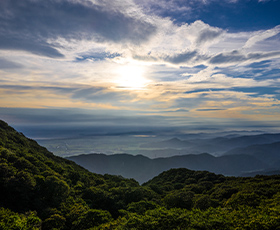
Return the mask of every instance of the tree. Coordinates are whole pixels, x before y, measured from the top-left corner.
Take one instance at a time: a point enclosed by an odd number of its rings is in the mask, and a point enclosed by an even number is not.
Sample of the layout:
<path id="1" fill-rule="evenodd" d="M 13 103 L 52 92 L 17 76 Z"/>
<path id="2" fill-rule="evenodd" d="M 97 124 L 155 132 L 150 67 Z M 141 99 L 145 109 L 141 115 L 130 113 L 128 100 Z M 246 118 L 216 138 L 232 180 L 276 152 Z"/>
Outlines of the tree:
<path id="1" fill-rule="evenodd" d="M 181 190 L 182 191 L 176 191 L 171 193 L 166 196 L 163 200 L 167 207 L 168 208 L 180 208 L 191 209 L 193 206 L 193 200 L 194 194 L 193 192 Z"/>

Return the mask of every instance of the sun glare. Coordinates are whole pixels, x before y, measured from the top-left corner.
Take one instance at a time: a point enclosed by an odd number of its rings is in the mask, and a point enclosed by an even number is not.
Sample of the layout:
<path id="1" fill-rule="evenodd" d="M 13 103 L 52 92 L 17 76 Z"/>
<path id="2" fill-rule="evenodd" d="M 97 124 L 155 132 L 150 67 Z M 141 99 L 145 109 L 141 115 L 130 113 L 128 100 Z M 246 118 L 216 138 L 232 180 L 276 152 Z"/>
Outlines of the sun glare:
<path id="1" fill-rule="evenodd" d="M 128 66 L 124 66 L 119 68 L 117 72 L 118 76 L 115 82 L 116 83 L 116 87 L 120 88 L 131 89 L 143 89 L 150 81 L 143 76 L 145 71 L 143 67 L 141 66 L 130 65 Z"/>

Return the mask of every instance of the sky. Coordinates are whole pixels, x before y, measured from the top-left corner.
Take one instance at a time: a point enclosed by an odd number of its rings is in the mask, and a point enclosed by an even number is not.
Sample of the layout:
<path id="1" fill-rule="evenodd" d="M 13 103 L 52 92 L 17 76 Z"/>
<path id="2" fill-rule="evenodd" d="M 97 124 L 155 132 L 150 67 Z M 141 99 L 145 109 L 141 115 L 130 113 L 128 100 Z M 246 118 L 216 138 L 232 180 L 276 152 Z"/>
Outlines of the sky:
<path id="1" fill-rule="evenodd" d="M 92 135 L 126 134 L 130 133 L 145 135 L 164 133 L 179 133 L 208 130 L 260 130 L 274 132 L 280 131 L 280 0 L 108 0 L 0 0 L 0 118 L 32 137 L 73 135 L 94 134 Z"/>

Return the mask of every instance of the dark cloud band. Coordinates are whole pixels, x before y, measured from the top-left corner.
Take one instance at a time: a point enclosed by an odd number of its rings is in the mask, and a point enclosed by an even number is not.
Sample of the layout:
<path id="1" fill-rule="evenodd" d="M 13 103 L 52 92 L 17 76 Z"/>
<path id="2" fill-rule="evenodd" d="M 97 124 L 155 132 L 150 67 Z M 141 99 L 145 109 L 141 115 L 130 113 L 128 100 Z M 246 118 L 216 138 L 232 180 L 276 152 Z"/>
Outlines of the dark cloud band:
<path id="1" fill-rule="evenodd" d="M 89 1 L 51 0 L 53 1 L 25 0 L 0 0 L 0 49 L 24 50 L 36 54 L 51 57 L 63 57 L 57 46 L 48 42 L 61 37 L 66 39 L 87 40 L 92 40 L 96 42 L 107 42 L 140 44 L 146 41 L 156 31 L 156 27 L 143 19 L 127 15 L 119 9 L 112 10 L 110 7 L 96 5 Z"/>

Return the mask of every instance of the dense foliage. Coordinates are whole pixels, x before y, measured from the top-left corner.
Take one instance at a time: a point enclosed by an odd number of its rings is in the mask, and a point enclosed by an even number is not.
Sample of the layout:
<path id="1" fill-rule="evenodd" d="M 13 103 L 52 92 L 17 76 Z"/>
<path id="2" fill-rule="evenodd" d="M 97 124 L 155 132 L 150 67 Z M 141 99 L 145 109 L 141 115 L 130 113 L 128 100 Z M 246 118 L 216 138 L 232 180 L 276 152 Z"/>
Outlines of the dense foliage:
<path id="1" fill-rule="evenodd" d="M 76 229 L 196 229 L 280 229 L 280 176 L 257 176 L 253 178 L 245 178 L 227 177 L 203 171 L 193 171 L 185 169 L 173 169 L 163 173 L 141 186 L 135 180 L 109 175 L 100 175 L 91 173 L 72 162 L 53 155 L 34 141 L 27 138 L 10 127 L 4 122 L 0 120 L 0 229 Z"/>

